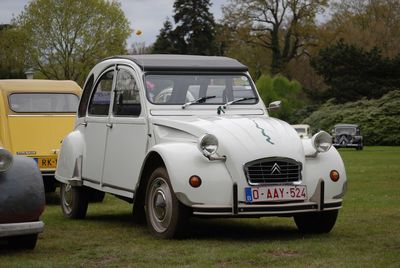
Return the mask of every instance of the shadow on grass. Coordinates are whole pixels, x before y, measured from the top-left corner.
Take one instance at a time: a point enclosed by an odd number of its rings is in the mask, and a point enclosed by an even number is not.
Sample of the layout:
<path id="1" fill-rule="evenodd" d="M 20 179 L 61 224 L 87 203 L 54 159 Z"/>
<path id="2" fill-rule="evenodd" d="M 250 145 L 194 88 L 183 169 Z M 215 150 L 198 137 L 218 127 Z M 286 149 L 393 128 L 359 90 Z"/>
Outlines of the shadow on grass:
<path id="1" fill-rule="evenodd" d="M 265 222 L 260 223 L 258 219 L 204 219 L 192 218 L 187 227 L 187 233 L 186 237 L 191 239 L 222 240 L 258 241 L 289 240 L 295 240 L 305 238 L 297 230 L 295 226 L 276 225 L 272 225 Z"/>
<path id="2" fill-rule="evenodd" d="M 298 232 L 298 231 L 293 221 L 293 226 L 272 224 L 270 224 L 266 221 L 261 222 L 257 219 L 234 219 L 230 218 L 220 219 L 213 219 L 191 218 L 185 226 L 185 231 L 183 236 L 179 240 L 195 239 L 198 240 L 216 240 L 220 241 L 227 240 L 252 241 L 257 241 L 294 240 L 311 238 L 314 235 L 304 235 Z M 121 226 L 121 228 L 140 228 L 144 230 L 147 228 L 146 223 L 142 224 L 134 223 L 132 214 L 119 214 L 87 215 L 86 220 L 95 222 L 106 225 Z M 146 231 L 144 235 L 150 235 L 150 233 Z"/>
<path id="3" fill-rule="evenodd" d="M 46 199 L 46 205 L 60 205 L 60 197 L 59 192 L 53 192 L 49 193 L 46 193 L 45 197 Z"/>

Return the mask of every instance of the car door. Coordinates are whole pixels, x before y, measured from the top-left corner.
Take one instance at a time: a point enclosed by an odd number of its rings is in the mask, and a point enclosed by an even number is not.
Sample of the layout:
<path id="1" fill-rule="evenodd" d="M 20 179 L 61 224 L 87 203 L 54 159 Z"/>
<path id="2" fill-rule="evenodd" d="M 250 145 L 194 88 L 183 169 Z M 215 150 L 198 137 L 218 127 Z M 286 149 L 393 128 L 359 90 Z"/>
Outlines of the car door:
<path id="1" fill-rule="evenodd" d="M 83 130 L 85 143 L 85 147 L 82 165 L 82 177 L 86 180 L 97 184 L 101 184 L 107 135 L 111 97 L 114 80 L 115 67 L 111 67 L 102 74 L 95 85 L 88 107 L 87 115 L 85 121 L 85 127 Z"/>
<path id="2" fill-rule="evenodd" d="M 138 77 L 132 68 L 118 65 L 117 70 L 112 111 L 109 121 L 109 125 L 103 176 L 103 187 L 108 187 L 112 188 L 114 193 L 130 197 L 132 197 L 147 150 L 147 137 L 148 129 L 144 111 L 141 104 L 140 99 L 139 89 L 137 81 Z M 118 193 L 117 190 L 122 191 Z"/>

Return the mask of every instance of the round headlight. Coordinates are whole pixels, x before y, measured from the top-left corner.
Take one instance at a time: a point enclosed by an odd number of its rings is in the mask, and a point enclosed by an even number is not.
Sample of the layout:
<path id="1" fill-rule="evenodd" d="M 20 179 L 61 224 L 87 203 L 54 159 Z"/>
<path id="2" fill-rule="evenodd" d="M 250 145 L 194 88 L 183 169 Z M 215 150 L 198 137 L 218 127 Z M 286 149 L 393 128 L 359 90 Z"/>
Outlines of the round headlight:
<path id="1" fill-rule="evenodd" d="M 320 152 L 325 152 L 329 150 L 331 148 L 332 144 L 332 137 L 328 133 L 324 131 L 320 131 L 312 137 L 312 144 L 317 151 Z"/>
<path id="2" fill-rule="evenodd" d="M 206 134 L 200 138 L 199 146 L 201 151 L 204 155 L 208 157 L 209 156 L 215 154 L 218 148 L 218 141 L 216 137 L 214 135 L 210 134 Z"/>
<path id="3" fill-rule="evenodd" d="M 0 148 L 0 172 L 4 172 L 8 170 L 11 166 L 13 161 L 13 157 L 11 153 L 8 151 L 4 149 Z"/>

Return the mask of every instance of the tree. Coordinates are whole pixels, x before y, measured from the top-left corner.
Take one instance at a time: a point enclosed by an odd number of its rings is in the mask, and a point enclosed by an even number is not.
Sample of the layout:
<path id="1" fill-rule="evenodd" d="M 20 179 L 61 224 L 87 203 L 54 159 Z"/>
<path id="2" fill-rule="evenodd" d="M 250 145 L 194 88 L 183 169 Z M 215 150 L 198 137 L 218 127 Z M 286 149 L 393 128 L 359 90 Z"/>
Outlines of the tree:
<path id="1" fill-rule="evenodd" d="M 25 52 L 24 39 L 19 30 L 9 25 L 2 24 L 4 25 L 0 25 L 0 79 L 8 79 L 25 78 Z M 19 46 L 15 44 L 22 44 Z"/>
<path id="2" fill-rule="evenodd" d="M 317 13 L 321 11 L 327 4 L 327 0 L 231 0 L 230 4 L 223 8 L 224 17 L 223 21 L 230 27 L 231 31 L 236 33 L 236 37 L 245 39 L 248 42 L 264 48 L 271 51 L 271 70 L 272 74 L 282 72 L 290 61 L 294 58 L 304 53 L 307 53 L 307 48 L 316 42 L 316 38 L 313 33 L 316 26 L 315 19 Z"/>
<path id="3" fill-rule="evenodd" d="M 163 28 L 161 29 L 159 34 L 154 44 L 153 43 L 152 53 L 159 54 L 166 54 L 177 53 L 177 51 L 175 47 L 174 46 L 175 40 L 173 32 L 173 27 L 171 21 L 167 18 L 163 25 Z"/>
<path id="4" fill-rule="evenodd" d="M 398 45 L 400 41 L 400 1 L 396 0 L 344 0 L 335 3 L 332 7 L 334 14 L 331 20 L 325 26 L 326 31 L 330 33 L 332 37 L 325 43 L 328 45 L 333 42 L 342 39 L 349 43 L 354 44 L 365 49 L 369 50 L 377 46 L 381 51 L 383 56 L 389 57 L 393 57 L 400 53 L 400 46 Z"/>
<path id="5" fill-rule="evenodd" d="M 215 37 L 215 23 L 213 15 L 210 13 L 209 9 L 211 5 L 210 0 L 176 0 L 174 4 L 174 19 L 176 26 L 174 33 L 176 40 L 176 47 L 180 52 L 184 54 L 207 55 L 213 55 L 216 53 L 216 49 L 214 41 Z"/>
<path id="6" fill-rule="evenodd" d="M 400 88 L 400 55 L 392 59 L 382 57 L 380 50 L 376 47 L 369 51 L 354 45 L 348 44 L 342 40 L 326 48 L 320 50 L 318 56 L 314 57 L 311 62 L 317 73 L 323 76 L 325 82 L 330 88 L 328 92 L 327 98 L 334 98 L 338 101 L 343 102 L 359 100 L 364 97 L 371 98 L 378 98 L 390 91 Z"/>
<path id="7" fill-rule="evenodd" d="M 75 0 L 34 0 L 27 5 L 22 13 L 15 21 L 16 25 L 23 31 L 26 37 L 28 61 L 31 66 L 41 72 L 48 79 L 72 79 L 82 84 L 89 70 L 98 60 L 111 55 L 125 53 L 126 40 L 131 32 L 128 22 L 118 2 L 113 0 L 89 0 L 85 1 Z"/>
<path id="8" fill-rule="evenodd" d="M 282 101 L 282 106 L 280 110 L 275 112 L 271 112 L 271 115 L 279 118 L 290 123 L 299 123 L 298 118 L 295 112 L 304 107 L 305 101 L 301 99 L 302 88 L 300 83 L 293 80 L 291 81 L 284 76 L 278 75 L 274 77 L 263 75 L 257 80 L 256 85 L 261 97 L 266 105 L 273 101 L 280 100 Z"/>

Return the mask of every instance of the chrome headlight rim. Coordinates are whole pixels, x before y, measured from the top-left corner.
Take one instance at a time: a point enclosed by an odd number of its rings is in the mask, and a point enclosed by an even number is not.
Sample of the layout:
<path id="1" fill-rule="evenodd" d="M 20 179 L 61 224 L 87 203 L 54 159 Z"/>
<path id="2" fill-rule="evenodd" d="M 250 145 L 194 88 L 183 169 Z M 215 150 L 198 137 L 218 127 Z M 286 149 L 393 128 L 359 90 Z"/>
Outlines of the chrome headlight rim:
<path id="1" fill-rule="evenodd" d="M 320 153 L 326 152 L 329 151 L 332 146 L 332 136 L 326 132 L 324 131 L 320 131 L 314 135 L 311 140 L 312 145 L 317 152 Z"/>
<path id="2" fill-rule="evenodd" d="M 212 134 L 207 133 L 202 136 L 199 139 L 198 146 L 199 144 L 199 149 L 202 153 L 204 156 L 209 157 L 216 154 L 216 153 L 218 149 L 218 144 L 219 146 L 218 140 L 216 136 Z"/>
<path id="3" fill-rule="evenodd" d="M 5 149 L 1 148 L 0 149 L 0 173 L 3 172 L 7 172 L 5 171 L 9 170 L 12 165 L 13 161 L 13 157 L 12 153 Z"/>

